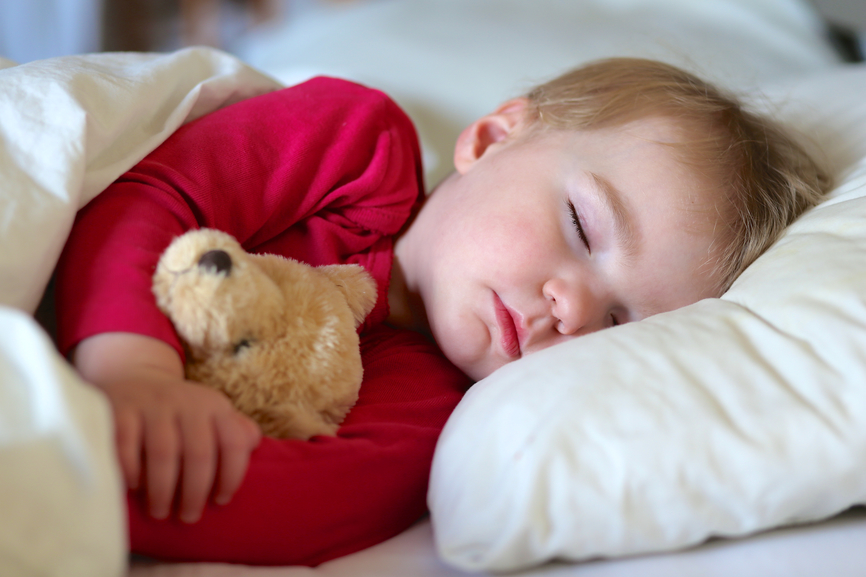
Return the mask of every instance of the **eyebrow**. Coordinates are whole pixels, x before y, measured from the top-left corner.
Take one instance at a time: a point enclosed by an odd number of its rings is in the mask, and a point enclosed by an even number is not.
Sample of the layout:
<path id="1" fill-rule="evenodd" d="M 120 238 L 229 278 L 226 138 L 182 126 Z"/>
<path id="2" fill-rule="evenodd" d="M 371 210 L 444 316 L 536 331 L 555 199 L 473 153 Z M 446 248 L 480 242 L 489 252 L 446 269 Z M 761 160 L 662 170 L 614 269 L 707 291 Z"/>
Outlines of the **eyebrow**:
<path id="1" fill-rule="evenodd" d="M 623 199 L 624 195 L 607 180 L 594 172 L 587 172 L 596 185 L 596 189 L 600 193 L 598 196 L 608 213 L 613 216 L 615 233 L 618 243 L 630 259 L 637 255 L 638 249 L 637 237 L 632 216 Z"/>

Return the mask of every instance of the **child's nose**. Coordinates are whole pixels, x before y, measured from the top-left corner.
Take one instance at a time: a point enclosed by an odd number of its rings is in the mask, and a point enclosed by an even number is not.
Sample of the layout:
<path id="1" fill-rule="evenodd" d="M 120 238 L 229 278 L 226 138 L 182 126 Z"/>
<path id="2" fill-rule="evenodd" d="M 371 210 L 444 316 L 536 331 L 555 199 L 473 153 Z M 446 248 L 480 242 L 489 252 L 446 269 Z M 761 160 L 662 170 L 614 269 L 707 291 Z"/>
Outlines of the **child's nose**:
<path id="1" fill-rule="evenodd" d="M 556 323 L 555 328 L 558 332 L 564 335 L 582 334 L 602 329 L 601 322 L 605 317 L 602 300 L 587 283 L 570 283 L 561 279 L 553 279 L 545 283 L 543 290 L 544 295 L 550 303 L 552 314 Z"/>

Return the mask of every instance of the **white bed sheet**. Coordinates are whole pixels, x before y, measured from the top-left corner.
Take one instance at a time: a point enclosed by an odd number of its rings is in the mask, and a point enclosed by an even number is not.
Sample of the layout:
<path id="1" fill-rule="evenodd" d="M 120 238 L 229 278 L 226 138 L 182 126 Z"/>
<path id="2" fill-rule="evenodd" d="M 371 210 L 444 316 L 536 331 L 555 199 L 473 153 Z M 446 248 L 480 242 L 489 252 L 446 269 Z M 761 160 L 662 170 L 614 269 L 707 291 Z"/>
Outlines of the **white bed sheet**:
<path id="1" fill-rule="evenodd" d="M 854 509 L 823 523 L 781 529 L 738 540 L 716 540 L 683 552 L 610 560 L 601 560 L 575 564 L 554 562 L 530 570 L 503 574 L 512 577 L 862 577 L 866 571 L 866 510 Z M 425 520 L 390 540 L 361 552 L 325 563 L 315 568 L 301 567 L 252 567 L 223 564 L 149 564 L 140 561 L 132 566 L 128 577 L 467 577 L 489 573 L 467 573 L 444 564 L 436 555 L 430 523 Z"/>

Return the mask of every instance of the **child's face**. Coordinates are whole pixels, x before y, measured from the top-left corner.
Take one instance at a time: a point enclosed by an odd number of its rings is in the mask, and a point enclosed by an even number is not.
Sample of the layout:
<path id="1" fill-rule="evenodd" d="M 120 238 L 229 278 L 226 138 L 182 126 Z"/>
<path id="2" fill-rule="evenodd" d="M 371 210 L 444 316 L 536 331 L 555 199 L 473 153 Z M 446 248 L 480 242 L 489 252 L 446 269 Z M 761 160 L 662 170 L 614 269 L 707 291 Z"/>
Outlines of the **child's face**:
<path id="1" fill-rule="evenodd" d="M 677 160 L 672 149 L 657 142 L 674 141 L 674 123 L 658 118 L 641 120 L 619 128 L 590 131 L 551 131 L 530 133 L 522 120 L 523 102 L 518 100 L 470 126 L 461 136 L 455 154 L 456 172 L 435 190 L 406 234 L 398 241 L 397 255 L 410 289 L 421 295 L 432 335 L 448 358 L 469 376 L 479 380 L 514 359 L 571 338 L 680 307 L 717 294 L 713 265 L 713 233 L 717 216 L 706 191 L 712 186 Z"/>

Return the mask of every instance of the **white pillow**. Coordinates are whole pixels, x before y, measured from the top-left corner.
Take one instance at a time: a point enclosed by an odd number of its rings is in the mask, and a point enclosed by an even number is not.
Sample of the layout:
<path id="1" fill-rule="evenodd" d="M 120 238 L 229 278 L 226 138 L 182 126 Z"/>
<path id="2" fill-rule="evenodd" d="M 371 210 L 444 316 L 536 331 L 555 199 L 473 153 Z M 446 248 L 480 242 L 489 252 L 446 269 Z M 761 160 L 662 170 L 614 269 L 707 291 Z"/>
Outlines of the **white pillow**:
<path id="1" fill-rule="evenodd" d="M 468 570 L 514 570 L 556 558 L 572 560 L 670 550 L 696 544 L 712 536 L 740 536 L 782 525 L 821 519 L 866 500 L 866 122 L 866 67 L 858 66 L 803 78 L 768 89 L 769 101 L 783 103 L 774 110 L 822 144 L 842 182 L 828 200 L 792 225 L 786 235 L 742 275 L 726 295 L 637 323 L 594 334 L 540 352 L 503 368 L 472 388 L 446 425 L 435 454 L 429 499 L 438 551 L 447 562 Z"/>

